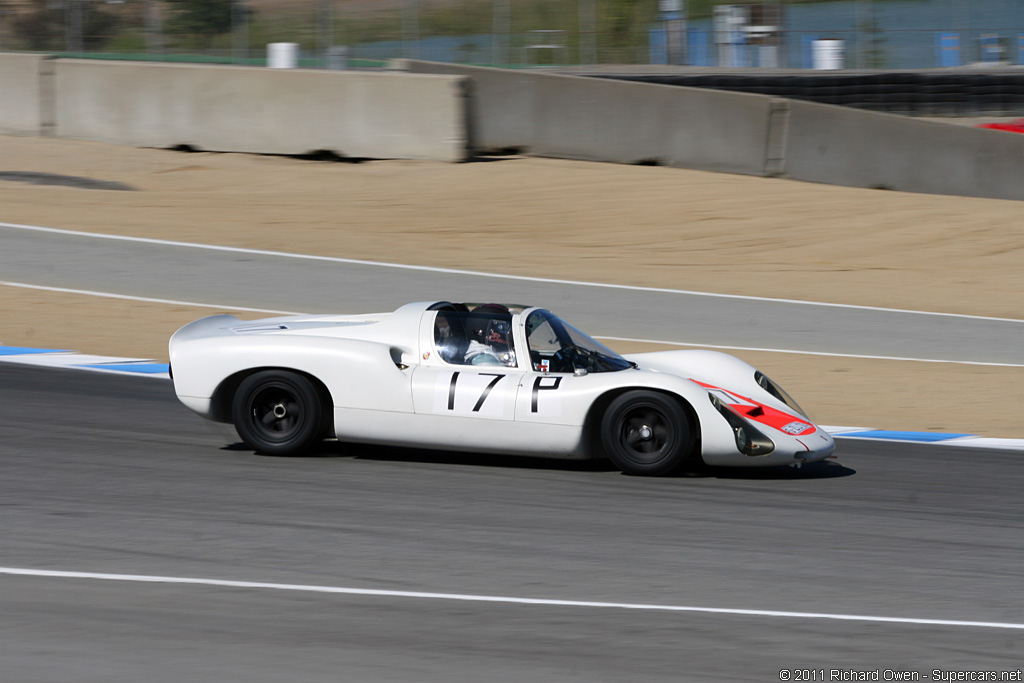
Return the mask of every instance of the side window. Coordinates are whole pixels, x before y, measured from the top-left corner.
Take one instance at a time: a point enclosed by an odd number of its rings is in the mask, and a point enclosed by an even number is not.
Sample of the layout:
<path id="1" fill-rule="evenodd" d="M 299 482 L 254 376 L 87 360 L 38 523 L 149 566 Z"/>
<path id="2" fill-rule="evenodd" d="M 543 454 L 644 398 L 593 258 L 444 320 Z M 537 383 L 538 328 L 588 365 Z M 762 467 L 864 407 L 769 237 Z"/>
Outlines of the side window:
<path id="1" fill-rule="evenodd" d="M 531 365 L 534 370 L 545 372 L 554 371 L 566 371 L 554 356 L 563 348 L 549 318 L 542 312 L 536 311 L 529 316 L 526 323 L 527 339 L 531 361 Z"/>
<path id="2" fill-rule="evenodd" d="M 512 315 L 505 309 L 500 311 L 496 305 L 480 306 L 471 312 L 455 311 L 439 311 L 435 319 L 434 330 L 434 343 L 437 354 L 447 363 L 459 365 L 501 365 L 507 367 L 517 367 L 512 340 Z"/>
<path id="3" fill-rule="evenodd" d="M 528 326 L 528 343 L 531 351 L 536 351 L 543 354 L 553 354 L 562 348 L 548 319 L 535 312 L 531 317 Z"/>
<path id="4" fill-rule="evenodd" d="M 434 330 L 434 343 L 437 354 L 447 363 L 462 364 L 468 342 L 466 336 L 463 317 L 463 313 L 451 311 L 439 311 L 435 319 Z"/>
<path id="5" fill-rule="evenodd" d="M 537 310 L 528 315 L 525 325 L 531 365 L 534 370 L 541 372 L 563 372 L 570 373 L 584 369 L 587 373 L 604 372 L 613 372 L 635 367 L 632 363 L 608 348 L 547 311 Z"/>

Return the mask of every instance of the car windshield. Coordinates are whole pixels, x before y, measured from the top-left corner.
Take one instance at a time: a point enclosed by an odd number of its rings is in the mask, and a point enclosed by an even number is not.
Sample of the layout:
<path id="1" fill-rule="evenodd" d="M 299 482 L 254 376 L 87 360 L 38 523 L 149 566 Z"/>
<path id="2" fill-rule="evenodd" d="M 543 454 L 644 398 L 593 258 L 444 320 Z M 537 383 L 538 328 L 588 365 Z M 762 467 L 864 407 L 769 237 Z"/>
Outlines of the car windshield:
<path id="1" fill-rule="evenodd" d="M 534 310 L 527 318 L 525 325 L 531 363 L 534 370 L 545 372 L 573 372 L 577 370 L 585 370 L 589 372 L 613 372 L 633 367 L 633 364 L 623 358 L 613 351 L 546 310 Z"/>

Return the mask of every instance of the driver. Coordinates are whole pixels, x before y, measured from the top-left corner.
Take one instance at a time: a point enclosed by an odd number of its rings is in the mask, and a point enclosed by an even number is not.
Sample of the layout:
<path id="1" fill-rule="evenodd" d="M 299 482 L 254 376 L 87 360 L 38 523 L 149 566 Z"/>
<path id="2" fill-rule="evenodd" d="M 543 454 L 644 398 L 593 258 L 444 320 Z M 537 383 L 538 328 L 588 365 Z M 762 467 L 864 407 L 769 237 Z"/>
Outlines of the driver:
<path id="1" fill-rule="evenodd" d="M 470 342 L 465 355 L 465 364 L 488 364 L 515 367 L 516 363 L 515 356 L 511 341 L 511 313 L 507 307 L 497 304 L 487 304 L 475 308 L 469 321 L 470 333 Z"/>

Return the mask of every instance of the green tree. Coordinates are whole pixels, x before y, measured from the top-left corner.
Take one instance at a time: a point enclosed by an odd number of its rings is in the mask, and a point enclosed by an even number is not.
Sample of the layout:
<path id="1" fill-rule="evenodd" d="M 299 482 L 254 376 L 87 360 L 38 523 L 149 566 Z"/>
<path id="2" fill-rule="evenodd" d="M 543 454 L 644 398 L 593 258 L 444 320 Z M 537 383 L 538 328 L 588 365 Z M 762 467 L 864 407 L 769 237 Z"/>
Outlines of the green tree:
<path id="1" fill-rule="evenodd" d="M 638 35 L 644 33 L 646 25 L 656 16 L 657 8 L 657 0 L 602 0 L 598 5 L 599 15 L 598 19 L 599 29 L 605 43 L 610 47 L 617 48 L 632 46 L 637 43 Z"/>
<path id="2" fill-rule="evenodd" d="M 24 44 L 29 50 L 48 51 L 57 51 L 65 48 L 68 36 L 69 26 L 74 26 L 69 13 L 78 12 L 80 18 L 81 46 L 87 50 L 101 49 L 118 30 L 120 22 L 117 16 L 99 6 L 80 0 L 66 0 L 62 5 L 45 0 L 30 0 L 20 13 L 15 15 L 12 22 L 13 31 L 19 43 Z"/>
<path id="3" fill-rule="evenodd" d="M 169 24 L 172 31 L 176 33 L 202 37 L 207 43 L 215 36 L 231 32 L 235 20 L 243 16 L 243 12 L 249 12 L 236 0 L 168 0 L 176 8 Z"/>
<path id="4" fill-rule="evenodd" d="M 12 23 L 13 32 L 19 43 L 24 45 L 31 50 L 43 51 L 60 49 L 64 39 L 64 20 L 63 13 L 49 8 L 45 0 L 32 0 L 26 11 L 16 15 Z"/>

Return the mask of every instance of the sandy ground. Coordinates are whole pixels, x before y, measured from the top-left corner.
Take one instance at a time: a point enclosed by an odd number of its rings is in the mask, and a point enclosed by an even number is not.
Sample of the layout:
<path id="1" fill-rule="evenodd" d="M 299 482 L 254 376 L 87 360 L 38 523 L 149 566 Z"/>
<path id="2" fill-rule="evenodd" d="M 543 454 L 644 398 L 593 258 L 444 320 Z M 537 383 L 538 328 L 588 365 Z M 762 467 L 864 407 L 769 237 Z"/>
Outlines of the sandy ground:
<path id="1" fill-rule="evenodd" d="M 563 278 L 1015 318 L 1024 317 L 1024 202 L 908 194 L 672 169 L 522 158 L 467 164 L 395 161 L 343 164 L 274 157 L 132 149 L 95 143 L 0 136 L 0 172 L 40 172 L 126 183 L 137 191 L 91 190 L 0 181 L 0 221 L 188 241 Z M 766 353 L 738 353 L 783 383 L 821 423 L 970 432 L 996 436 L 1024 437 L 1024 419 L 1020 415 L 1024 369 L 829 358 Z M 166 359 L 166 339 L 179 325 L 216 310 L 121 301 L 0 287 L 0 343 Z"/>
<path id="2" fill-rule="evenodd" d="M 95 143 L 0 137 L 0 171 L 50 172 L 130 184 L 137 192 L 93 191 L 0 182 L 0 219 L 83 230 L 450 267 L 492 267 L 495 254 L 516 255 L 500 262 L 505 272 L 777 297 L 1011 317 L 1024 317 L 1024 203 L 857 189 L 695 171 L 523 158 L 466 164 L 396 161 L 344 164 L 247 155 L 138 150 Z"/>

